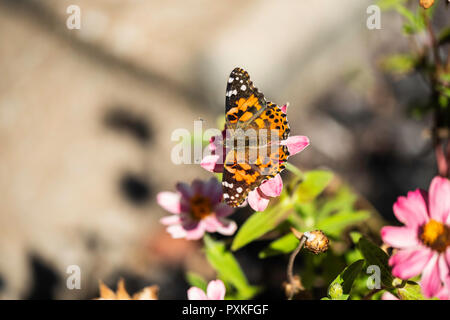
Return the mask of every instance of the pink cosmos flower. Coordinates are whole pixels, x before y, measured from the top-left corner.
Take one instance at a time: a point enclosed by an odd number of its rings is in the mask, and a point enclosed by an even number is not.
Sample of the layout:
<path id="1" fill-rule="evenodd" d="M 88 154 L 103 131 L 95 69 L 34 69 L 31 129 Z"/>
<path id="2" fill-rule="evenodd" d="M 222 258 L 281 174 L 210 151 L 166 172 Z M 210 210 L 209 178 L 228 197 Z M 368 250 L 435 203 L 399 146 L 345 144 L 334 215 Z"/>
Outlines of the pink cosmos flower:
<path id="1" fill-rule="evenodd" d="M 173 238 L 185 238 L 188 240 L 196 240 L 202 238 L 205 232 L 217 232 L 226 235 L 232 235 L 236 230 L 237 226 L 235 222 L 225 218 L 233 213 L 234 209 L 222 202 L 222 187 L 215 177 L 206 182 L 198 180 L 194 180 L 190 186 L 184 183 L 178 183 L 176 186 L 177 192 L 160 192 L 157 196 L 157 201 L 159 205 L 174 215 L 164 217 L 159 221 L 163 224 L 168 226 L 167 231 L 171 234 Z"/>
<path id="2" fill-rule="evenodd" d="M 267 207 L 271 197 L 278 197 L 281 193 L 283 187 L 283 183 L 280 175 L 278 173 L 275 177 L 264 182 L 257 188 L 250 192 L 247 198 L 248 204 L 256 211 L 263 211 Z M 201 162 L 201 166 L 205 169 L 211 172 L 222 173 L 224 169 L 224 152 L 218 152 L 218 148 L 223 148 L 222 143 L 225 133 L 223 130 L 222 135 L 222 139 L 218 139 L 218 137 L 211 137 L 209 147 L 211 154 L 204 157 Z M 309 139 L 305 136 L 292 136 L 287 139 L 279 143 L 287 146 L 290 156 L 292 156 L 298 153 L 304 149 L 309 145 Z M 280 108 L 285 114 L 287 110 L 287 105 L 285 105 Z"/>
<path id="3" fill-rule="evenodd" d="M 381 300 L 398 300 L 400 299 L 391 293 L 386 291 L 387 292 L 384 292 L 381 298 Z"/>
<path id="4" fill-rule="evenodd" d="M 192 287 L 187 291 L 188 299 L 191 300 L 224 300 L 226 289 L 224 283 L 220 280 L 214 280 L 209 282 L 206 293 L 201 289 L 197 287 Z"/>
<path id="5" fill-rule="evenodd" d="M 440 177 L 435 177 L 432 181 L 428 192 L 419 189 L 408 193 L 406 197 L 399 197 L 393 208 L 396 218 L 405 225 L 400 227 L 390 226 L 382 228 L 381 233 L 384 242 L 399 250 L 389 259 L 389 264 L 393 267 L 392 271 L 393 275 L 402 279 L 407 279 L 421 274 L 421 280 L 420 284 L 425 297 L 437 297 L 441 299 L 449 299 L 450 277 L 450 180 Z"/>

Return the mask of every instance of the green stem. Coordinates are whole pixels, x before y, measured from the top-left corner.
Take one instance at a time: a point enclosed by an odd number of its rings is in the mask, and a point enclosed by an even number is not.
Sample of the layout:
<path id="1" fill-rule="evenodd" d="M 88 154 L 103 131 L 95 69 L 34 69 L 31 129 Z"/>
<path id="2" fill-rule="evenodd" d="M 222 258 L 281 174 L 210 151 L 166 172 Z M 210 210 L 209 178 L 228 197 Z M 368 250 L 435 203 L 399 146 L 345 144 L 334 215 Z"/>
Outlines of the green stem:
<path id="1" fill-rule="evenodd" d="M 288 300 L 292 300 L 296 289 L 294 279 L 293 272 L 294 262 L 296 257 L 302 248 L 304 244 L 306 241 L 306 237 L 302 236 L 300 240 L 299 244 L 295 250 L 292 253 L 289 259 L 289 261 L 287 269 L 287 274 L 291 287 L 291 291 L 290 291 Z"/>
<path id="2" fill-rule="evenodd" d="M 298 176 L 302 179 L 304 179 L 304 174 L 300 169 L 293 165 L 287 162 L 285 165 L 286 169 L 291 172 Z"/>

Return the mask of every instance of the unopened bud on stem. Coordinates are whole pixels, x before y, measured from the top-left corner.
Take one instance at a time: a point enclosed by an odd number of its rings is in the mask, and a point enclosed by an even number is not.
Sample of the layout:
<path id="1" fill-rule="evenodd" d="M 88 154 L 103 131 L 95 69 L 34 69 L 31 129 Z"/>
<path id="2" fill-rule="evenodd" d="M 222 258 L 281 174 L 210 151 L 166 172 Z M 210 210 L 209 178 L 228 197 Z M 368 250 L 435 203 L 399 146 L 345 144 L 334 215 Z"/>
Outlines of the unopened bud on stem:
<path id="1" fill-rule="evenodd" d="M 328 248 L 329 240 L 325 234 L 320 230 L 317 230 L 303 233 L 293 228 L 291 228 L 292 233 L 300 240 L 302 237 L 306 238 L 305 244 L 305 248 L 314 253 L 317 254 L 325 252 Z"/>

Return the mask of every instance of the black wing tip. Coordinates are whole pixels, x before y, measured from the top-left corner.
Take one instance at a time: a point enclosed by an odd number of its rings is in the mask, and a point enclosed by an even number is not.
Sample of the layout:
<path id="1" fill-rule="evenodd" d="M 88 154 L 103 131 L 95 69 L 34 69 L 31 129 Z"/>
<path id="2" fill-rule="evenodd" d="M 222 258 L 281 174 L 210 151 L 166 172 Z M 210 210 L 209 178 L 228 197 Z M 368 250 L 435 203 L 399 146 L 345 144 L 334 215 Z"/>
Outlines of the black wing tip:
<path id="1" fill-rule="evenodd" d="M 233 75 L 234 74 L 241 74 L 247 77 L 248 77 L 248 72 L 244 69 L 240 67 L 236 67 L 232 70 L 231 74 Z"/>

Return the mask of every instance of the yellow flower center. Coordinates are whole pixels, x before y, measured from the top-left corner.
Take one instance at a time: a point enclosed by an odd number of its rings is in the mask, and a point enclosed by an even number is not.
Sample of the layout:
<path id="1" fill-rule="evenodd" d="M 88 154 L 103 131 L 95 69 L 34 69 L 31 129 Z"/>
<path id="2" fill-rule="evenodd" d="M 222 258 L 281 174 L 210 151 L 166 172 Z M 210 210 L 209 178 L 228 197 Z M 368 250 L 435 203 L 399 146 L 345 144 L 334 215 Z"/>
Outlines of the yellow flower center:
<path id="1" fill-rule="evenodd" d="M 440 252 L 444 252 L 449 245 L 450 247 L 450 231 L 449 227 L 435 220 L 431 219 L 428 223 L 423 226 L 422 231 L 420 237 L 423 243 L 434 250 Z"/>
<path id="2" fill-rule="evenodd" d="M 192 217 L 197 220 L 201 220 L 210 215 L 211 213 L 211 206 L 210 199 L 201 195 L 195 195 L 190 199 L 190 203 L 191 213 Z"/>

